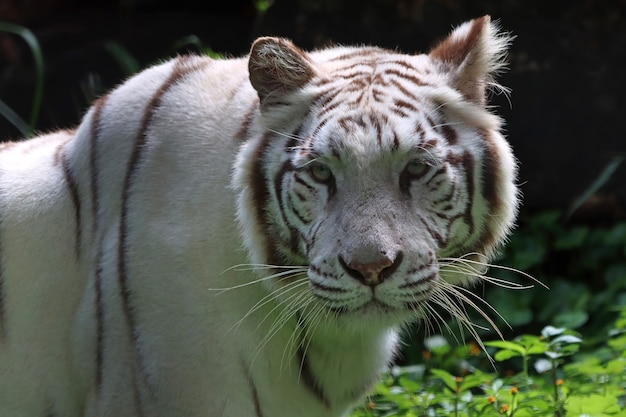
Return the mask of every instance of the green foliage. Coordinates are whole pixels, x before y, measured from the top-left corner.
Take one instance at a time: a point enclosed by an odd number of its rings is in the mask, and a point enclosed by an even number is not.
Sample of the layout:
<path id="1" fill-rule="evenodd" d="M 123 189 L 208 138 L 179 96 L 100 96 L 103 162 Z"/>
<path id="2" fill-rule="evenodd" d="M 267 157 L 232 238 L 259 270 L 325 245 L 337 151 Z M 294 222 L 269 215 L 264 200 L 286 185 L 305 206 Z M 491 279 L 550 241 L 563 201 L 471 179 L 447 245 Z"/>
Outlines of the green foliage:
<path id="1" fill-rule="evenodd" d="M 529 291 L 512 291 L 500 288 L 488 288 L 485 296 L 513 327 L 532 326 L 535 331 L 548 324 L 586 331 L 590 343 L 601 337 L 615 317 L 617 310 L 626 305 L 626 221 L 603 227 L 570 223 L 564 220 L 559 211 L 549 211 L 520 218 L 521 226 L 511 239 L 497 263 L 527 272 L 548 285 L 549 290 L 536 289 Z M 520 277 L 510 270 L 492 270 L 492 276 L 512 281 L 519 281 Z"/>
<path id="2" fill-rule="evenodd" d="M 266 12 L 273 3 L 273 0 L 254 0 L 255 9 L 259 12 L 262 13 Z"/>
<path id="3" fill-rule="evenodd" d="M 457 417 L 486 416 L 603 416 L 626 417 L 626 307 L 604 338 L 604 343 L 592 351 L 582 352 L 584 340 L 572 330 L 546 326 L 539 335 L 523 335 L 509 341 L 499 340 L 485 343 L 496 362 L 505 366 L 505 371 L 498 371 L 496 364 L 490 372 L 484 372 L 471 364 L 481 361 L 474 348 L 456 349 L 438 347 L 425 355 L 424 365 L 395 368 L 379 382 L 364 403 L 352 413 L 350 417 L 382 417 L 453 416 Z M 508 371 L 506 365 L 514 358 L 521 358 L 525 364 L 518 373 Z M 463 369 L 462 373 L 456 373 L 450 368 Z M 449 361 L 452 356 L 456 365 Z"/>

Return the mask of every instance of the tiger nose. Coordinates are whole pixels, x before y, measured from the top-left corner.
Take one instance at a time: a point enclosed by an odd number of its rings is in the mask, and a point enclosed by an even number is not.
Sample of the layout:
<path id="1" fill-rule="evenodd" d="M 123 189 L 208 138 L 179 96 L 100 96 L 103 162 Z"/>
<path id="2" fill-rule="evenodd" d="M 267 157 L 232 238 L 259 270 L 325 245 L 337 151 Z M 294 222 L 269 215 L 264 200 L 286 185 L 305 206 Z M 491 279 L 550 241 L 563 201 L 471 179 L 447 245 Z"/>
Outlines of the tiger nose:
<path id="1" fill-rule="evenodd" d="M 398 252 L 393 259 L 387 255 L 383 255 L 381 258 L 371 262 L 366 262 L 350 261 L 347 264 L 340 254 L 339 256 L 339 262 L 343 269 L 351 276 L 365 285 L 370 286 L 375 286 L 386 280 L 399 266 L 402 260 L 403 256 L 402 252 Z"/>

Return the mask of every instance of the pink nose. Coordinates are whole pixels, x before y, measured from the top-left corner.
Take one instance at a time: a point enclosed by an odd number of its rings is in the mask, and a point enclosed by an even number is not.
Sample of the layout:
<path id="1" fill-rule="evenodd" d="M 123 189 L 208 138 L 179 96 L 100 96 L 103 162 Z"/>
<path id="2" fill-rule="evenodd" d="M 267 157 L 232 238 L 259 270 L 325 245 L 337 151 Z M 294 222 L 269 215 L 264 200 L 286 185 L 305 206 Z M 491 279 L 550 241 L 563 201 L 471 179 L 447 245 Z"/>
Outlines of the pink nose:
<path id="1" fill-rule="evenodd" d="M 371 262 L 365 262 L 351 261 L 347 264 L 340 255 L 338 259 L 341 265 L 348 274 L 365 285 L 370 286 L 376 286 L 385 280 L 397 269 L 401 262 L 403 256 L 402 252 L 398 252 L 394 259 L 391 259 L 388 255 L 383 255 L 381 258 Z"/>

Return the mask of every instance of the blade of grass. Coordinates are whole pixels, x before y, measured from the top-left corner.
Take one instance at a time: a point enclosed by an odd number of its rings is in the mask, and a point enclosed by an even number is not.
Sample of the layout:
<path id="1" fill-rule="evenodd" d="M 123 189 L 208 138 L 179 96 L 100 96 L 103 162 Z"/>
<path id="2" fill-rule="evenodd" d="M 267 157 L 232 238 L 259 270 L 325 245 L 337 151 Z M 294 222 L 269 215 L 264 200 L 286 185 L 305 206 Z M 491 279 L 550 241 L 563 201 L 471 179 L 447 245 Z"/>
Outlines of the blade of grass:
<path id="1" fill-rule="evenodd" d="M 35 130 L 38 120 L 42 102 L 44 83 L 44 64 L 42 51 L 35 35 L 27 28 L 8 22 L 0 22 L 0 31 L 12 33 L 21 37 L 28 45 L 33 55 L 35 67 L 35 72 L 36 76 L 34 93 L 28 132 L 24 133 L 21 128 L 16 125 L 25 136 L 30 136 Z M 15 124 L 14 119 L 9 121 Z"/>
<path id="2" fill-rule="evenodd" d="M 23 136 L 27 136 L 30 134 L 31 130 L 28 124 L 16 113 L 7 105 L 4 101 L 0 100 L 0 114 L 17 128 Z"/>
<path id="3" fill-rule="evenodd" d="M 568 218 L 579 208 L 609 180 L 624 160 L 626 160 L 626 156 L 622 155 L 618 155 L 613 157 L 611 161 L 607 164 L 596 179 L 592 183 L 573 203 L 566 214 L 566 218 Z"/>
<path id="4" fill-rule="evenodd" d="M 129 76 L 139 72 L 140 66 L 138 62 L 125 47 L 120 44 L 116 42 L 106 42 L 104 45 L 105 50 L 115 59 L 125 75 Z"/>

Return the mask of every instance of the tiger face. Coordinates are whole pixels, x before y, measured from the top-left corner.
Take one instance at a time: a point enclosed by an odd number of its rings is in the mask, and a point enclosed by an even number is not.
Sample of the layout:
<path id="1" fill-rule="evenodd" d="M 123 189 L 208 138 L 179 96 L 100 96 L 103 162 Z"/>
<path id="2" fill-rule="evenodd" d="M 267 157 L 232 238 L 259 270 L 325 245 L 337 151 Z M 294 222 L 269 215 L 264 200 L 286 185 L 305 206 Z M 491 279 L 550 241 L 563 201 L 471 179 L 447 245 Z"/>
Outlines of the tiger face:
<path id="1" fill-rule="evenodd" d="M 304 317 L 326 318 L 360 327 L 378 323 L 383 327 L 429 315 L 435 302 L 462 316 L 457 300 L 467 300 L 460 286 L 479 279 L 486 262 L 510 229 L 517 207 L 514 158 L 500 131 L 500 120 L 487 110 L 485 94 L 493 72 L 501 66 L 502 47 L 508 40 L 490 35 L 494 29 L 487 20 L 477 20 L 459 27 L 450 38 L 426 55 L 403 55 L 379 48 L 338 48 L 309 55 L 283 40 L 260 39 L 253 48 L 250 61 L 250 77 L 261 102 L 261 119 L 266 131 L 252 149 L 260 160 L 249 174 L 253 184 L 252 198 L 257 202 L 268 201 L 263 210 L 254 214 L 261 233 L 270 237 L 260 245 L 267 249 L 259 258 L 260 263 L 284 266 L 267 283 L 286 306 L 313 311 Z"/>

